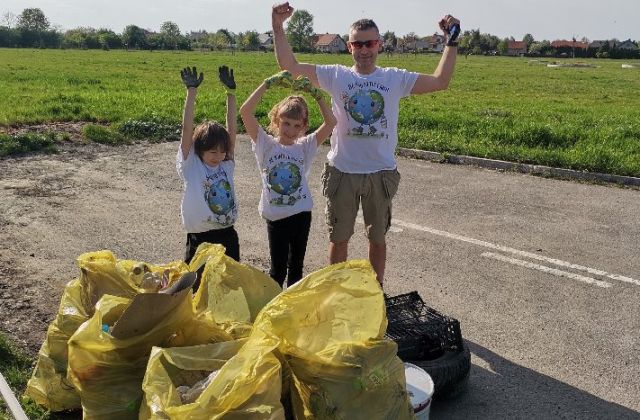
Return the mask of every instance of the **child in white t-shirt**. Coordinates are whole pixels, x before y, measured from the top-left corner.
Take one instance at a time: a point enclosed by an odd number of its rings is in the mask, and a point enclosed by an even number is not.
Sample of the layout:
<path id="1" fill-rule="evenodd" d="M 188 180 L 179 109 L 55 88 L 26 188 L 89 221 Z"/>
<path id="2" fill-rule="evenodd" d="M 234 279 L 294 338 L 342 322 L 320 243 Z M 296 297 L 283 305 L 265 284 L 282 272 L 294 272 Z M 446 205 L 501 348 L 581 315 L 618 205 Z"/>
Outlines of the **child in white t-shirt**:
<path id="1" fill-rule="evenodd" d="M 226 249 L 226 254 L 236 260 L 240 260 L 238 235 L 234 227 L 237 216 L 237 205 L 234 192 L 234 151 L 236 136 L 236 115 L 235 82 L 232 70 L 223 65 L 219 70 L 219 78 L 226 91 L 226 128 L 216 121 L 207 121 L 200 124 L 194 130 L 193 121 L 197 88 L 203 80 L 203 74 L 198 75 L 196 67 L 183 69 L 180 75 L 187 89 L 183 118 L 181 142 L 177 155 L 176 167 L 183 184 L 183 194 L 181 206 L 182 222 L 187 234 L 185 262 L 189 263 L 193 257 L 198 246 L 204 242 L 222 244 Z"/>
<path id="2" fill-rule="evenodd" d="M 318 89 L 314 88 L 306 77 L 293 80 L 289 72 L 281 72 L 267 79 L 255 90 L 241 107 L 240 111 L 247 133 L 252 138 L 252 147 L 261 173 L 262 183 L 262 191 L 259 206 L 260 215 L 267 220 L 267 226 L 271 261 L 270 276 L 282 286 L 287 278 L 287 286 L 291 286 L 302 278 L 303 266 L 310 226 L 313 203 L 307 180 L 318 147 L 331 133 L 337 122 L 329 106 Z M 306 92 L 316 99 L 324 119 L 322 125 L 313 133 L 306 135 L 308 127 L 308 108 L 303 96 L 289 96 L 274 106 L 269 115 L 270 121 L 269 130 L 273 135 L 267 134 L 260 125 L 255 115 L 256 108 L 266 90 L 273 86 L 288 87 L 298 91 Z"/>

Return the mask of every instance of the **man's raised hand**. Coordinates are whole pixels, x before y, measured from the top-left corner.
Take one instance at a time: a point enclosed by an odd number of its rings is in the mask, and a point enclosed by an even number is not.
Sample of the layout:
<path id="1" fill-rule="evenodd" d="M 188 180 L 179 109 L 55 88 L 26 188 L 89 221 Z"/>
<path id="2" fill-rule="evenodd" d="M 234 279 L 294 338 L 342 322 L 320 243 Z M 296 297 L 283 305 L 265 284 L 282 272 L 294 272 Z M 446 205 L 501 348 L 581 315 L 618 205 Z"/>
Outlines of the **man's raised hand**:
<path id="1" fill-rule="evenodd" d="M 181 77 L 183 82 L 187 88 L 196 88 L 202 83 L 203 79 L 203 75 L 202 71 L 198 77 L 197 69 L 194 65 L 191 69 L 188 67 L 182 69 L 181 73 Z"/>
<path id="2" fill-rule="evenodd" d="M 233 69 L 231 69 L 225 65 L 219 67 L 219 79 L 225 88 L 226 92 L 229 94 L 235 94 L 236 84 L 234 77 Z"/>
<path id="3" fill-rule="evenodd" d="M 439 28 L 443 31 L 447 38 L 447 42 L 454 42 L 457 38 L 460 33 L 460 21 L 456 18 L 451 15 L 445 15 L 439 22 Z"/>
<path id="4" fill-rule="evenodd" d="M 274 5 L 272 9 L 272 23 L 282 25 L 293 13 L 294 9 L 290 6 L 288 2 L 280 4 Z"/>

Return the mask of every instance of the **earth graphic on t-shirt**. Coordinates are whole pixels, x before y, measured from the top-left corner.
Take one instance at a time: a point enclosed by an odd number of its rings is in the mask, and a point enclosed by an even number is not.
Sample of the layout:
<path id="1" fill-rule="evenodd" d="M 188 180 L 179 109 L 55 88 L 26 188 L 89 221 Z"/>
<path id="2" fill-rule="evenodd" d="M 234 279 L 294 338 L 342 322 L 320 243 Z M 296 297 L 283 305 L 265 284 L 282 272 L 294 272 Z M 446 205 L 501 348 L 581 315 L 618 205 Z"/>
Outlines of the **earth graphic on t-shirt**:
<path id="1" fill-rule="evenodd" d="M 361 124 L 370 125 L 377 121 L 382 116 L 384 109 L 384 98 L 379 92 L 372 90 L 358 90 L 355 94 L 350 97 L 346 107 L 348 112 L 354 120 Z"/>
<path id="2" fill-rule="evenodd" d="M 300 187 L 302 178 L 301 177 L 300 170 L 298 166 L 290 162 L 281 162 L 271 169 L 269 173 L 268 179 L 271 190 L 272 190 L 281 195 L 290 195 Z"/>
<path id="3" fill-rule="evenodd" d="M 206 199 L 209 206 L 213 213 L 220 215 L 225 215 L 234 207 L 234 199 L 231 190 L 231 186 L 229 182 L 225 180 L 220 180 L 216 183 L 211 185 L 206 195 Z"/>

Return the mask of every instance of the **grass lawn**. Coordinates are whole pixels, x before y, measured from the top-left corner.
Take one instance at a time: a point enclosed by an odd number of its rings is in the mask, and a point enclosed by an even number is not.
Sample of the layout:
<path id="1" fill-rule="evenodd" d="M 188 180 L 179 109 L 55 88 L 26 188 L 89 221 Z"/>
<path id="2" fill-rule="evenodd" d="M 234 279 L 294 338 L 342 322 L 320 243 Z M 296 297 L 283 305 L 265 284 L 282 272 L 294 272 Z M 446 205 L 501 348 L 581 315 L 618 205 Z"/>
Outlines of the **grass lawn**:
<path id="1" fill-rule="evenodd" d="M 400 144 L 405 147 L 630 176 L 640 176 L 640 62 L 636 61 L 637 68 L 624 69 L 620 66 L 630 60 L 562 60 L 562 63 L 584 62 L 595 67 L 547 67 L 546 63 L 523 58 L 460 56 L 449 90 L 430 95 L 413 96 L 402 101 L 399 126 Z M 138 127 L 144 121 L 163 123 L 170 133 L 180 121 L 185 92 L 178 71 L 186 65 L 195 65 L 205 72 L 205 81 L 199 92 L 196 120 L 213 119 L 224 121 L 224 93 L 217 81 L 217 67 L 224 63 L 235 69 L 239 105 L 262 79 L 278 71 L 274 55 L 269 53 L 150 52 L 0 49 L 0 126 L 58 121 L 85 121 Z M 439 55 L 380 55 L 379 66 L 392 66 L 430 73 L 435 70 Z M 297 55 L 300 62 L 351 64 L 351 57 L 347 55 Z M 268 109 L 287 93 L 276 89 L 268 92 L 258 110 L 262 123 L 266 125 Z M 90 134 L 101 142 L 120 142 L 122 130 L 112 138 L 98 129 L 89 129 Z M 319 110 L 312 106 L 311 127 L 319 125 Z M 10 140 L 0 138 L 0 148 Z"/>

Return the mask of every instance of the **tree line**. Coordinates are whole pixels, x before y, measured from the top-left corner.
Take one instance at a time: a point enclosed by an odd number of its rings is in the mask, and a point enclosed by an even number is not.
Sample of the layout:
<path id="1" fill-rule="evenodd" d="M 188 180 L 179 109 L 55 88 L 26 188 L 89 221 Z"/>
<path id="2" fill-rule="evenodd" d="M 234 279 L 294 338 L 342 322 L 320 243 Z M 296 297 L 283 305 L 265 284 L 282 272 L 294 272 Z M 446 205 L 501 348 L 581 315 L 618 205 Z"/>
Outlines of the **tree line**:
<path id="1" fill-rule="evenodd" d="M 74 29 L 63 31 L 53 27 L 40 8 L 27 8 L 19 15 L 14 15 L 10 12 L 4 13 L 0 27 L 0 47 L 37 48 L 64 48 L 97 49 L 186 50 L 202 48 L 219 49 L 234 47 L 245 50 L 256 50 L 260 48 L 259 34 L 255 31 L 248 31 L 235 34 L 225 29 L 221 29 L 214 33 L 208 33 L 204 31 L 193 33 L 189 36 L 183 34 L 176 23 L 167 21 L 162 24 L 159 32 L 153 32 L 132 24 L 125 27 L 122 33 L 117 33 L 110 29 L 104 28 L 79 27 Z"/>
<path id="2" fill-rule="evenodd" d="M 128 25 L 120 35 L 108 28 L 99 28 L 83 27 L 62 31 L 52 26 L 42 10 L 38 8 L 26 8 L 19 16 L 8 12 L 3 15 L 0 27 L 0 47 L 106 49 L 181 50 L 206 49 L 210 50 L 235 49 L 253 51 L 266 48 L 259 33 L 253 30 L 235 33 L 223 28 L 211 33 L 204 31 L 193 32 L 188 36 L 183 34 L 176 23 L 167 21 L 162 24 L 159 32 L 153 32 L 134 25 Z M 618 48 L 619 42 L 615 40 L 607 40 L 596 48 L 578 49 L 569 46 L 555 47 L 547 40 L 538 41 L 530 34 L 526 34 L 522 40 L 526 46 L 526 55 L 548 57 L 563 56 L 609 58 L 640 58 L 640 50 L 626 50 Z M 475 29 L 463 32 L 459 38 L 459 51 L 463 54 L 486 55 L 507 55 L 509 42 L 515 38 L 501 38 Z M 292 48 L 297 52 L 314 52 L 313 37 L 313 16 L 307 10 L 296 10 L 287 25 L 286 31 Z M 415 49 L 416 42 L 424 38 L 412 32 L 402 37 L 397 37 L 393 31 L 388 31 L 383 34 L 385 48 L 407 50 Z M 347 42 L 349 36 L 345 34 L 341 36 Z M 588 41 L 584 38 L 580 41 Z"/>

